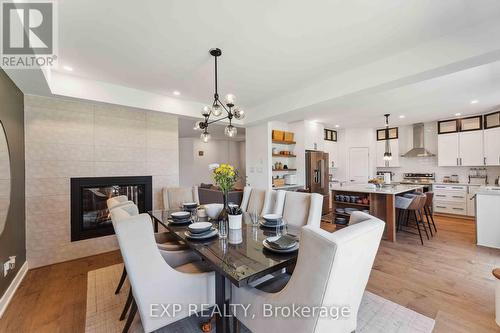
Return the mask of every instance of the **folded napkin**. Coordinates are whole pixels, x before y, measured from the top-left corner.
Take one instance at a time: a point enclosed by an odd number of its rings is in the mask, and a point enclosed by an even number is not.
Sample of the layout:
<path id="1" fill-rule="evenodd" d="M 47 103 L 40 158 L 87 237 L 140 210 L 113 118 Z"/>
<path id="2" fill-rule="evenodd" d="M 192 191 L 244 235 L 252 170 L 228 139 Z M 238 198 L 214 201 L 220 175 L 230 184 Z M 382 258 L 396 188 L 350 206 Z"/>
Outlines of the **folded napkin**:
<path id="1" fill-rule="evenodd" d="M 286 249 L 290 248 L 294 246 L 298 243 L 297 239 L 293 236 L 289 235 L 283 235 L 276 240 L 270 241 L 268 238 L 267 242 L 272 248 L 279 249 Z"/>

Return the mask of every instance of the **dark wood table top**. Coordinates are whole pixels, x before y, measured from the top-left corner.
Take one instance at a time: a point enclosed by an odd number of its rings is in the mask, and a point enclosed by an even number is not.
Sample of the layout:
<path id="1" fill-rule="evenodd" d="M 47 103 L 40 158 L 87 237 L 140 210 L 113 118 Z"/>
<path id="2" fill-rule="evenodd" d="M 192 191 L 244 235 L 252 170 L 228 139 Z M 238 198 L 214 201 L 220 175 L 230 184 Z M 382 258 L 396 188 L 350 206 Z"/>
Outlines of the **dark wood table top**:
<path id="1" fill-rule="evenodd" d="M 187 243 L 189 247 L 195 251 L 215 270 L 222 274 L 238 287 L 242 286 L 255 279 L 295 263 L 298 251 L 285 254 L 278 254 L 265 249 L 262 243 L 268 237 L 276 235 L 276 228 L 264 228 L 260 226 L 253 226 L 248 212 L 243 214 L 243 225 L 241 230 L 229 230 L 227 239 L 222 239 L 217 236 L 207 240 L 191 240 L 185 235 L 188 225 L 176 225 L 169 223 L 168 219 L 174 210 L 170 211 L 155 210 L 149 212 L 153 219 L 162 225 L 179 239 Z M 300 228 L 285 227 L 282 232 L 300 237 Z M 219 226 L 215 221 L 214 226 Z"/>

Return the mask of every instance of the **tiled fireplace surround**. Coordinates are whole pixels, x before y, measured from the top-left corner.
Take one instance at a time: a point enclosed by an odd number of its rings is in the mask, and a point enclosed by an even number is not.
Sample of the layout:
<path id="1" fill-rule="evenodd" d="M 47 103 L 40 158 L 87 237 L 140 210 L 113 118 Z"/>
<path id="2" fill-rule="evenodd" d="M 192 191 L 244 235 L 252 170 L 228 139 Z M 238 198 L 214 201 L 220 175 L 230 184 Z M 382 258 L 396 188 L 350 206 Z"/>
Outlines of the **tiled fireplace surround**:
<path id="1" fill-rule="evenodd" d="M 115 236 L 108 236 L 74 242 L 70 242 L 70 177 L 77 177 L 136 176 L 153 175 L 153 208 L 161 207 L 161 189 L 166 186 L 177 186 L 179 178 L 178 125 L 177 118 L 163 113 L 123 107 L 113 105 L 31 96 L 25 96 L 26 189 L 26 209 L 27 257 L 30 268 L 51 264 L 118 249 Z"/>

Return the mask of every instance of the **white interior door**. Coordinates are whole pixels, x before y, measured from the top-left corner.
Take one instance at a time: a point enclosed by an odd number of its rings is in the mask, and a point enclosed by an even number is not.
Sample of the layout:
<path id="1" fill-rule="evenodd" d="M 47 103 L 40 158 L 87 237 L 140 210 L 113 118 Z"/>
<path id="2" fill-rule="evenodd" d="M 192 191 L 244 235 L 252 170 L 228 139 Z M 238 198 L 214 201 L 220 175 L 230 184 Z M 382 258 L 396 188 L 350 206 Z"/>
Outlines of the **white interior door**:
<path id="1" fill-rule="evenodd" d="M 350 183 L 367 183 L 369 178 L 369 147 L 356 147 L 349 149 L 349 169 L 348 178 Z"/>

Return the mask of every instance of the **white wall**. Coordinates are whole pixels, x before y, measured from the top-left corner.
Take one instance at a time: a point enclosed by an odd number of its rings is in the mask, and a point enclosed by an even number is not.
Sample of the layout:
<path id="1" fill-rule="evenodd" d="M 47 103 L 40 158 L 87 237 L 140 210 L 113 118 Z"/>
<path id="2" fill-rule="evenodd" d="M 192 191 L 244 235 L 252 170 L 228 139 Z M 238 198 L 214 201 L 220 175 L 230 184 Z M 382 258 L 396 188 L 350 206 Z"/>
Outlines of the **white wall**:
<path id="1" fill-rule="evenodd" d="M 245 148 L 246 162 L 247 182 L 251 187 L 268 190 L 271 186 L 272 173 L 271 168 L 271 130 L 268 122 L 249 127 L 246 128 L 246 150 Z"/>
<path id="2" fill-rule="evenodd" d="M 178 118 L 164 113 L 124 107 L 115 105 L 31 96 L 26 95 L 25 100 L 26 219 L 27 258 L 30 268 L 92 255 L 117 249 L 117 243 L 114 235 L 73 242 L 70 241 L 70 177 L 125 176 L 153 175 L 153 207 L 161 209 L 161 189 L 166 186 L 177 186 L 179 181 Z"/>
<path id="3" fill-rule="evenodd" d="M 213 139 L 206 143 L 202 142 L 199 138 L 179 138 L 180 164 L 180 186 L 184 186 L 188 187 L 202 183 L 214 183 L 211 172 L 207 166 L 212 163 L 228 163 L 234 166 L 238 171 L 240 175 L 240 179 L 237 185 L 240 186 L 244 185 L 245 179 L 245 160 L 241 158 L 241 142 L 235 141 Z M 203 152 L 203 156 L 199 156 L 199 152 Z"/>

